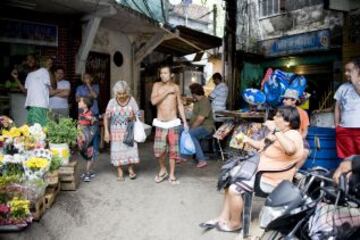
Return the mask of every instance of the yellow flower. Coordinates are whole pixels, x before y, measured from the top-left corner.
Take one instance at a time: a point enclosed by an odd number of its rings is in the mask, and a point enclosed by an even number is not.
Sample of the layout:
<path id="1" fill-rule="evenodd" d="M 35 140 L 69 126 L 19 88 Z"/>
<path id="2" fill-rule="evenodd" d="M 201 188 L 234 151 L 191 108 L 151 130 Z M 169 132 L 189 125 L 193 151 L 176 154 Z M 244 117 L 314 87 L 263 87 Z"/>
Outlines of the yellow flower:
<path id="1" fill-rule="evenodd" d="M 51 149 L 51 151 L 54 156 L 58 156 L 59 155 L 59 151 L 56 149 Z"/>
<path id="2" fill-rule="evenodd" d="M 63 149 L 62 152 L 62 157 L 66 159 L 68 158 L 70 154 L 69 155 L 69 150 L 67 149 Z"/>
<path id="3" fill-rule="evenodd" d="M 11 137 L 9 135 L 9 131 L 4 129 L 3 131 L 2 129 L 2 133 L 3 137 Z"/>
<path id="4" fill-rule="evenodd" d="M 0 142 L 2 142 L 6 139 L 5 138 L 4 136 L 0 136 Z"/>
<path id="5" fill-rule="evenodd" d="M 11 212 L 14 213 L 16 212 L 18 214 L 20 213 L 24 215 L 29 215 L 30 213 L 29 206 L 30 208 L 30 201 L 26 200 L 19 199 L 16 197 L 9 201 L 8 203 L 10 207 Z M 20 216 L 23 217 L 25 216 Z"/>
<path id="6" fill-rule="evenodd" d="M 36 157 L 32 157 L 25 161 L 25 166 L 33 170 L 39 170 L 47 167 L 49 163 L 48 159 Z"/>
<path id="7" fill-rule="evenodd" d="M 9 134 L 12 138 L 19 137 L 21 134 L 20 130 L 18 128 L 14 127 L 13 126 L 10 130 Z"/>
<path id="8" fill-rule="evenodd" d="M 30 129 L 28 125 L 23 125 L 23 126 L 19 128 L 19 130 L 23 136 L 29 136 L 30 134 Z"/>

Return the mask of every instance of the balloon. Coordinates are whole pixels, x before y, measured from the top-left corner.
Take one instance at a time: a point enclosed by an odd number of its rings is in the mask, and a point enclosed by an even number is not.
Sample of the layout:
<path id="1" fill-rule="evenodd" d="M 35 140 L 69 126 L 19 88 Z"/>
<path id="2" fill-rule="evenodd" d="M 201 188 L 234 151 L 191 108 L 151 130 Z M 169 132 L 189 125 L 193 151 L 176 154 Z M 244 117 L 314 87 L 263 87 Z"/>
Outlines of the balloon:
<path id="1" fill-rule="evenodd" d="M 266 97 L 264 93 L 257 89 L 251 88 L 249 88 L 244 90 L 242 95 L 244 100 L 249 104 L 252 105 L 260 105 L 266 102 Z"/>

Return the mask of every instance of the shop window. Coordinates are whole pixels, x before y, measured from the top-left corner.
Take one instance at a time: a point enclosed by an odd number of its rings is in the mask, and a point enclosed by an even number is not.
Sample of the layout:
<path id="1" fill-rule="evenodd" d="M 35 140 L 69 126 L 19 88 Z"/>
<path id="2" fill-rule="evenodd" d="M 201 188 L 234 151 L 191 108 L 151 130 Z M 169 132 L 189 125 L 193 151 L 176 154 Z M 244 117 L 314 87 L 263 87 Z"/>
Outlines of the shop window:
<path id="1" fill-rule="evenodd" d="M 259 0 L 260 12 L 260 17 L 268 17 L 272 16 L 277 15 L 285 11 L 285 4 L 286 0 Z"/>
<path id="2" fill-rule="evenodd" d="M 260 17 L 268 17 L 280 14 L 285 12 L 286 11 L 292 11 L 306 7 L 317 5 L 323 3 L 323 0 L 259 0 L 260 13 Z"/>
<path id="3" fill-rule="evenodd" d="M 316 5 L 321 4 L 325 1 L 322 0 L 285 0 L 286 9 L 289 11 L 297 10 L 298 9 L 302 9 L 302 8 Z"/>

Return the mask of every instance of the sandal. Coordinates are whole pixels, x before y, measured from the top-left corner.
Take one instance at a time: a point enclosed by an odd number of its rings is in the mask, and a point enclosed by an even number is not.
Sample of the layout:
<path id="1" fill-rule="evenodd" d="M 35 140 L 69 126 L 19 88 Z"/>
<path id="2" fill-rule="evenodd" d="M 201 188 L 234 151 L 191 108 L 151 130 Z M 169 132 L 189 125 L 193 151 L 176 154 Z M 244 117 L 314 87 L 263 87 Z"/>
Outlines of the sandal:
<path id="1" fill-rule="evenodd" d="M 168 173 L 166 172 L 165 172 L 161 175 L 159 175 L 159 174 L 155 176 L 155 179 L 154 179 L 156 183 L 159 183 L 163 181 L 168 177 Z"/>
<path id="2" fill-rule="evenodd" d="M 126 179 L 122 176 L 118 176 L 117 179 L 117 181 L 122 182 L 126 181 L 124 180 Z"/>
<path id="3" fill-rule="evenodd" d="M 177 185 L 181 183 L 175 178 L 171 179 L 170 177 L 169 180 L 168 180 L 170 184 L 175 185 Z"/>
<path id="4" fill-rule="evenodd" d="M 200 223 L 199 225 L 200 227 L 205 229 L 208 230 L 212 229 L 216 227 L 218 225 L 219 221 L 218 219 L 213 219 L 211 220 L 210 220 L 206 222 Z"/>
<path id="5" fill-rule="evenodd" d="M 129 173 L 129 178 L 132 180 L 136 179 L 137 175 L 137 174 L 133 172 L 134 173 Z"/>
<path id="6" fill-rule="evenodd" d="M 228 224 L 224 223 L 219 223 L 218 225 L 217 223 L 217 227 L 216 225 L 218 231 L 225 232 L 238 232 L 242 229 L 242 225 L 239 226 L 232 229 L 230 228 Z"/>

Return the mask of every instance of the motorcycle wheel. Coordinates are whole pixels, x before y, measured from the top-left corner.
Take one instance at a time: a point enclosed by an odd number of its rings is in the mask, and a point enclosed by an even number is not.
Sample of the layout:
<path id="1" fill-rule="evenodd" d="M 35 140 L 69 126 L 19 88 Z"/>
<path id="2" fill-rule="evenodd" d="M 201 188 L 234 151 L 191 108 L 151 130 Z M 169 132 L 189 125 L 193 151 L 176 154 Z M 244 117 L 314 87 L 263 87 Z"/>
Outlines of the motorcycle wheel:
<path id="1" fill-rule="evenodd" d="M 283 234 L 277 231 L 269 230 L 271 231 L 267 231 L 263 233 L 263 234 L 260 238 L 260 240 L 280 240 L 284 239 L 284 238 Z"/>

